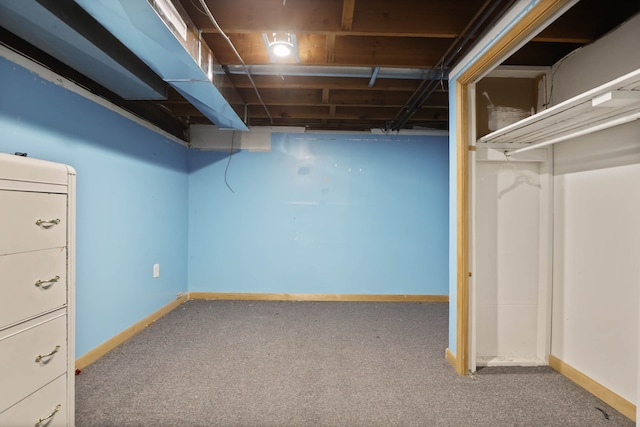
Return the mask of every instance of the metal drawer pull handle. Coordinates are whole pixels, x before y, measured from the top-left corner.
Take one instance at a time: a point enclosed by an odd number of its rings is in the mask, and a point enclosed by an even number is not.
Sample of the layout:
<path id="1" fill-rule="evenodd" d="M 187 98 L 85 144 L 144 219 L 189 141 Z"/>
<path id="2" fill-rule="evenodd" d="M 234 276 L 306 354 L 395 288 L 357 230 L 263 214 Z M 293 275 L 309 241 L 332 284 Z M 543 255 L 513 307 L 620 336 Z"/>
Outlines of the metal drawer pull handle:
<path id="1" fill-rule="evenodd" d="M 46 220 L 38 219 L 35 223 L 36 225 L 41 226 L 51 226 L 59 224 L 62 221 L 58 218 L 50 220 Z"/>
<path id="2" fill-rule="evenodd" d="M 61 409 L 61 404 L 58 404 L 52 412 L 47 416 L 43 418 L 37 419 L 39 420 L 35 423 L 35 427 L 39 427 L 41 425 L 46 421 L 54 417 L 57 412 Z"/>
<path id="3" fill-rule="evenodd" d="M 44 358 L 46 358 L 52 356 L 60 350 L 60 345 L 56 345 L 56 346 L 50 353 L 42 355 L 38 355 L 35 360 L 35 362 L 39 362 Z"/>
<path id="4" fill-rule="evenodd" d="M 49 287 L 53 284 L 57 282 L 60 278 L 60 276 L 55 276 L 55 277 L 48 280 L 38 280 L 35 284 L 36 287 L 40 287 L 45 288 L 45 289 Z M 44 284 L 48 284 L 46 283 L 50 284 L 47 286 L 43 286 Z"/>

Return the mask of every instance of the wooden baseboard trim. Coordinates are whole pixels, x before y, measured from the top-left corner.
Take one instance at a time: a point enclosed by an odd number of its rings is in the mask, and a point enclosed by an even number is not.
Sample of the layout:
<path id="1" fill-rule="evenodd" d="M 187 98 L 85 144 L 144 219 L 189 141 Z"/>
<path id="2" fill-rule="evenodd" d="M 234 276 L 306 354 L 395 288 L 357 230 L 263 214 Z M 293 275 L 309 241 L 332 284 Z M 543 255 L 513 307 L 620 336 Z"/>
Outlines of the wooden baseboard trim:
<path id="1" fill-rule="evenodd" d="M 449 348 L 448 347 L 445 351 L 445 357 L 447 361 L 451 364 L 453 368 L 457 370 L 457 358 Z"/>
<path id="2" fill-rule="evenodd" d="M 105 342 L 76 359 L 76 369 L 83 369 L 151 324 L 175 308 L 188 300 L 196 299 L 211 300 L 253 300 L 276 301 L 329 301 L 374 302 L 449 302 L 448 295 L 400 295 L 342 294 L 282 294 L 260 293 L 227 293 L 205 292 L 188 292 Z"/>
<path id="3" fill-rule="evenodd" d="M 449 302 L 448 295 L 411 295 L 379 294 L 287 294 L 265 293 L 228 293 L 206 292 L 189 292 L 189 299 L 224 300 L 252 300 L 275 301 L 314 301 L 337 302 L 345 301 L 354 302 Z"/>
<path id="4" fill-rule="evenodd" d="M 128 328 L 113 337 L 107 341 L 76 359 L 76 369 L 82 369 L 94 362 L 104 355 L 130 338 L 169 312 L 189 299 L 187 294 L 185 294 Z"/>
<path id="5" fill-rule="evenodd" d="M 550 354 L 549 359 L 549 366 L 606 403 L 633 421 L 636 422 L 636 405 L 635 405 L 583 373 L 554 356 Z"/>

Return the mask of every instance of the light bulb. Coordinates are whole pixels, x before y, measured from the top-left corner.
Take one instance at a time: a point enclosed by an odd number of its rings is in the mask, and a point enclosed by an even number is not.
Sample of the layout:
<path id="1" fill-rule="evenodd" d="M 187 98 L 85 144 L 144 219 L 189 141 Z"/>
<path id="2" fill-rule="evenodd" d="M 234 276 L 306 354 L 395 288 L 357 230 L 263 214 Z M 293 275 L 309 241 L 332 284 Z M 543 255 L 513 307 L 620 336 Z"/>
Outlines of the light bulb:
<path id="1" fill-rule="evenodd" d="M 283 42 L 273 43 L 272 50 L 273 54 L 279 57 L 286 57 L 290 55 L 291 53 L 291 47 L 286 43 Z"/>

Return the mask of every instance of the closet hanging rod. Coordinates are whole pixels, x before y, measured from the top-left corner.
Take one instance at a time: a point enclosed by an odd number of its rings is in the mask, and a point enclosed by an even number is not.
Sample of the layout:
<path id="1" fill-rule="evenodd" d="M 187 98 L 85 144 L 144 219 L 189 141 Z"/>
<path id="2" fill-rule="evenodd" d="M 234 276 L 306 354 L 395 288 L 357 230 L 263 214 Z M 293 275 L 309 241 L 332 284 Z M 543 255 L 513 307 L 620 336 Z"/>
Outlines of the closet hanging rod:
<path id="1" fill-rule="evenodd" d="M 547 140 L 529 145 L 529 146 L 511 150 L 505 150 L 504 153 L 507 158 L 512 155 L 555 144 L 563 141 L 582 136 L 599 131 L 624 124 L 635 120 L 640 119 L 640 111 L 636 111 L 636 112 L 592 126 L 586 127 L 580 130 L 572 132 Z"/>

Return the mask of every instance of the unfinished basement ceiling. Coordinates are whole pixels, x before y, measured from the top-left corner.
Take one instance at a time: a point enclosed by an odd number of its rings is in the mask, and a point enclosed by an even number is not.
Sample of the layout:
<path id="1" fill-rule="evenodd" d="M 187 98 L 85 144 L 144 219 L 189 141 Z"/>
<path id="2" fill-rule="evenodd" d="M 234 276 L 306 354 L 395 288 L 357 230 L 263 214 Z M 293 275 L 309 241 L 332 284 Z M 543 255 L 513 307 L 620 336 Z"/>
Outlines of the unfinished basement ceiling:
<path id="1" fill-rule="evenodd" d="M 205 0 L 206 5 L 245 63 L 257 88 L 253 87 L 244 67 L 225 38 L 215 27 L 200 0 L 173 0 L 178 9 L 185 12 L 228 75 L 239 96 L 229 103 L 248 126 L 301 126 L 313 130 L 424 129 L 447 129 L 449 125 L 446 73 L 473 43 L 514 2 L 510 0 L 394 0 Z M 592 42 L 620 24 L 640 10 L 640 0 L 581 0 L 563 16 L 506 61 L 506 65 L 549 66 L 577 48 Z M 3 28 L 0 32 L 0 41 L 48 66 L 57 72 L 183 139 L 189 124 L 207 124 L 212 123 L 202 112 L 170 86 L 166 86 L 166 99 L 125 100 L 111 90 L 93 81 L 79 70 L 18 37 L 11 29 Z M 262 35 L 281 31 L 295 33 L 299 51 L 299 64 L 294 59 L 271 62 Z M 424 96 L 415 96 L 419 87 Z M 412 114 L 403 113 L 413 106 Z"/>

